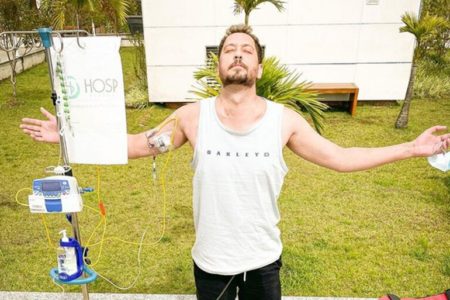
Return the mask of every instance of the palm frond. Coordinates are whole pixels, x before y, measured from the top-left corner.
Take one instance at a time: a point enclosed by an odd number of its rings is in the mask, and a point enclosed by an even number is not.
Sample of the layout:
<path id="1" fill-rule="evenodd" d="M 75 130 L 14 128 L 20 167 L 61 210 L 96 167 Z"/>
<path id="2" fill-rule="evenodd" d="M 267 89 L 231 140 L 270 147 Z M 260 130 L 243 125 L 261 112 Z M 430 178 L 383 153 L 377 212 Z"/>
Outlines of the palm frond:
<path id="1" fill-rule="evenodd" d="M 75 7 L 77 11 L 79 11 L 85 8 L 86 8 L 90 11 L 93 11 L 96 3 L 98 1 L 94 0 L 70 0 L 70 3 Z M 56 1 L 54 2 L 59 2 L 57 1 Z"/>
<path id="2" fill-rule="evenodd" d="M 448 26 L 448 21 L 443 17 L 426 14 L 419 20 L 415 14 L 411 13 L 405 13 L 401 19 L 405 25 L 400 28 L 400 32 L 408 32 L 414 35 L 417 41 L 420 42 L 424 35 L 427 35 L 433 32 L 437 28 L 441 26 Z"/>
<path id="3" fill-rule="evenodd" d="M 285 1 L 279 0 L 256 0 L 255 3 L 255 7 L 265 2 L 268 2 L 276 7 L 276 9 L 280 12 L 284 10 Z"/>
<path id="4" fill-rule="evenodd" d="M 134 0 L 53 0 L 51 5 L 53 14 L 53 27 L 56 29 L 61 29 L 65 26 L 68 19 L 75 14 L 86 17 L 91 16 L 96 12 L 100 12 L 108 17 L 117 28 L 126 22 L 126 17 Z"/>
<path id="5" fill-rule="evenodd" d="M 222 84 L 217 71 L 218 63 L 218 57 L 214 53 L 210 52 L 210 64 L 200 68 L 194 72 L 194 77 L 197 82 L 197 86 L 193 86 L 194 90 L 189 91 L 201 99 L 217 96 L 219 94 Z"/>
<path id="6" fill-rule="evenodd" d="M 254 10 L 258 9 L 258 6 L 263 3 L 267 2 L 274 5 L 277 9 L 277 10 L 281 12 L 284 8 L 284 6 L 285 2 L 281 0 L 235 0 L 234 3 L 234 7 L 233 12 L 235 15 L 240 13 L 243 11 L 247 14 L 249 14 Z"/>
<path id="7" fill-rule="evenodd" d="M 234 3 L 233 13 L 236 15 L 241 13 L 243 9 L 244 5 L 244 2 L 246 1 L 240 0 L 235 0 Z"/>
<path id="8" fill-rule="evenodd" d="M 67 0 L 64 0 L 60 1 L 56 1 L 52 3 L 53 17 L 52 27 L 56 30 L 64 29 L 63 28 L 66 23 L 66 14 L 67 10 L 68 2 Z"/>
<path id="9" fill-rule="evenodd" d="M 413 13 L 408 12 L 403 15 L 402 15 L 401 19 L 405 26 L 400 27 L 400 32 L 408 32 L 414 35 L 416 39 L 416 40 L 420 40 L 425 30 L 425 28 L 421 25 L 417 16 Z"/>
<path id="10" fill-rule="evenodd" d="M 257 83 L 257 94 L 278 103 L 281 103 L 300 114 L 303 114 L 303 110 L 309 114 L 317 131 L 321 133 L 323 130 L 324 111 L 329 107 L 325 104 L 317 101 L 317 94 L 306 90 L 307 87 L 310 83 L 306 81 L 299 81 L 301 74 L 290 71 L 286 65 L 281 64 L 277 58 L 273 57 L 268 57 L 263 63 L 263 74 L 261 79 Z"/>
<path id="11" fill-rule="evenodd" d="M 201 99 L 204 99 L 217 96 L 220 92 L 221 86 L 211 85 L 206 81 L 204 80 L 201 80 L 197 81 L 197 86 L 192 86 L 195 88 L 193 89 L 188 92 L 192 93 Z"/>
<path id="12" fill-rule="evenodd" d="M 444 18 L 440 16 L 438 16 L 426 14 L 421 20 L 422 25 L 426 30 L 427 33 L 430 33 L 434 31 L 439 27 L 444 27 L 448 29 L 450 26 L 449 22 Z"/>
<path id="13" fill-rule="evenodd" d="M 131 4 L 131 0 L 109 0 L 109 4 L 113 10 L 117 19 L 120 24 L 124 24 L 126 21 L 127 13 L 130 8 Z"/>
<path id="14" fill-rule="evenodd" d="M 204 78 L 205 78 L 211 81 L 211 80 L 221 85 L 221 82 L 217 72 L 218 60 L 218 56 L 216 55 L 212 52 L 209 53 L 210 64 L 211 65 L 200 68 L 194 72 L 194 77 L 196 80 L 200 80 Z"/>

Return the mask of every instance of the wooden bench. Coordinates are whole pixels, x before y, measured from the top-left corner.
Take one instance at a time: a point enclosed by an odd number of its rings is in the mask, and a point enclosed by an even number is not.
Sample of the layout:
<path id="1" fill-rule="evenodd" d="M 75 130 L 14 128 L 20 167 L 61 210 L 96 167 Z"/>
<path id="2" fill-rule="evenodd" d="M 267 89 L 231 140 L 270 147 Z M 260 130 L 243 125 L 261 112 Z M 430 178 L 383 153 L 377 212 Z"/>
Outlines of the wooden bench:
<path id="1" fill-rule="evenodd" d="M 313 83 L 305 90 L 315 92 L 318 94 L 349 94 L 350 96 L 349 100 L 350 102 L 349 108 L 349 112 L 353 117 L 356 112 L 356 109 L 358 97 L 359 89 L 354 83 Z"/>

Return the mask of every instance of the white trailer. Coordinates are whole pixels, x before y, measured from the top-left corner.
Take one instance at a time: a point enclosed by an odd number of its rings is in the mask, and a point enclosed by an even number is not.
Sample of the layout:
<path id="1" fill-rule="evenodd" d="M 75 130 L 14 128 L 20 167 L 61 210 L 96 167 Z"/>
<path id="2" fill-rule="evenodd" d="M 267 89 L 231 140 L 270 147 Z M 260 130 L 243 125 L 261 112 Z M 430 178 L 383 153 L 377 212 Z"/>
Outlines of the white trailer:
<path id="1" fill-rule="evenodd" d="M 250 24 L 265 48 L 266 56 L 277 56 L 282 63 L 303 74 L 301 79 L 319 83 L 355 83 L 359 88 L 359 101 L 404 99 L 409 77 L 415 40 L 411 34 L 398 32 L 402 24 L 401 15 L 406 12 L 419 13 L 421 0 L 285 0 L 285 10 L 279 13 L 273 5 L 265 3 L 250 15 Z M 190 91 L 195 83 L 193 72 L 206 63 L 207 47 L 217 46 L 227 27 L 233 24 L 243 23 L 244 18 L 243 14 L 235 16 L 233 12 L 233 0 L 143 0 L 142 4 L 147 64 L 149 95 L 151 102 L 182 102 L 193 101 L 195 97 Z"/>

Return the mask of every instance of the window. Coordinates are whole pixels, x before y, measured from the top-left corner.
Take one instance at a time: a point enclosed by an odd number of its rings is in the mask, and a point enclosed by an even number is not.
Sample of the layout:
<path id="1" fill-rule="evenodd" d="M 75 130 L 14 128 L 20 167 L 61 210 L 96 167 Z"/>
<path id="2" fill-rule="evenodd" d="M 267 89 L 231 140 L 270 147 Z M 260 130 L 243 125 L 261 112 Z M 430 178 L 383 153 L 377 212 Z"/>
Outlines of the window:
<path id="1" fill-rule="evenodd" d="M 212 69 L 214 68 L 213 61 L 211 55 L 211 53 L 215 54 L 217 57 L 218 53 L 218 46 L 206 46 L 206 64 L 207 68 L 211 68 Z M 206 78 L 207 85 L 213 88 L 218 89 L 220 88 L 220 84 L 218 83 L 213 79 L 208 77 L 209 78 Z"/>

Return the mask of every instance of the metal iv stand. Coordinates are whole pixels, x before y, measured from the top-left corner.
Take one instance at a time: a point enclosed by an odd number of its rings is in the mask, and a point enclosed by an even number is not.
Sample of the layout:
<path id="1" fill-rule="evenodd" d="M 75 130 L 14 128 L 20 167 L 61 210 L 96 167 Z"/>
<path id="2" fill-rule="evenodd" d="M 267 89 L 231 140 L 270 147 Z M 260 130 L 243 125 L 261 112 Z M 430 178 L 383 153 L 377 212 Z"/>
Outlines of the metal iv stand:
<path id="1" fill-rule="evenodd" d="M 54 47 L 55 51 L 62 52 L 63 48 L 63 43 L 61 34 L 76 34 L 78 46 L 84 48 L 80 43 L 79 38 L 80 33 L 89 35 L 85 30 L 70 30 L 54 31 L 50 28 L 40 28 L 36 31 L 9 31 L 0 33 L 0 48 L 5 51 L 16 51 L 21 47 L 34 47 L 38 48 L 42 45 L 45 49 L 45 54 L 48 65 L 51 87 L 52 90 L 51 95 L 52 102 L 55 107 L 58 132 L 60 136 L 60 145 L 62 158 L 65 166 L 69 165 L 66 141 L 65 140 L 60 112 L 60 105 L 62 105 L 58 99 L 55 88 L 55 77 L 50 50 L 50 47 Z M 78 221 L 77 213 L 71 213 L 67 215 L 72 226 L 74 237 L 81 246 L 81 238 Z M 83 296 L 83 300 L 89 300 L 89 295 L 87 283 L 93 280 L 86 281 L 88 275 L 83 271 L 81 283 L 75 283 L 81 286 Z M 57 35 L 60 40 L 60 49 L 56 50 L 53 43 L 52 33 Z M 64 175 L 69 176 L 74 176 L 70 167 L 65 171 Z M 36 42 L 35 38 L 32 37 L 37 34 L 40 34 L 41 43 Z M 91 278 L 95 279 L 96 275 L 93 278 L 91 273 Z M 25 36 L 27 38 L 22 38 L 21 36 Z M 83 261 L 84 259 L 84 252 L 83 254 Z"/>
<path id="2" fill-rule="evenodd" d="M 52 30 L 49 28 L 39 28 L 38 31 L 45 49 L 45 55 L 47 60 L 50 79 L 51 87 L 52 88 L 51 97 L 53 104 L 55 107 L 57 124 L 58 132 L 60 136 L 60 146 L 64 164 L 66 166 L 70 165 L 69 164 L 66 141 L 65 140 L 60 112 L 60 105 L 62 105 L 58 99 L 55 88 L 55 77 L 50 50 L 53 45 Z M 70 217 L 69 219 L 72 225 L 74 237 L 78 242 L 81 246 L 81 238 L 78 221 L 77 213 L 70 213 Z M 89 294 L 87 284 L 81 284 L 81 287 L 84 300 L 89 300 Z M 63 51 L 63 43 L 61 37 L 61 32 L 53 32 L 59 36 L 61 42 L 59 52 Z M 66 176 L 73 176 L 72 170 L 70 167 L 65 173 Z M 85 271 L 83 273 L 82 277 L 86 277 Z M 81 46 L 77 37 L 79 47 Z M 76 31 L 78 38 L 79 31 Z M 84 252 L 83 254 L 83 261 L 84 259 Z"/>

